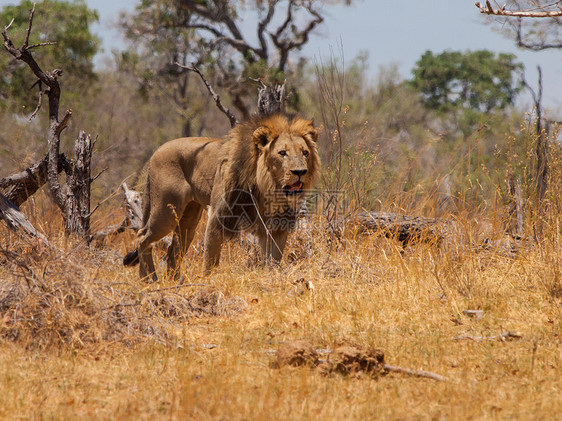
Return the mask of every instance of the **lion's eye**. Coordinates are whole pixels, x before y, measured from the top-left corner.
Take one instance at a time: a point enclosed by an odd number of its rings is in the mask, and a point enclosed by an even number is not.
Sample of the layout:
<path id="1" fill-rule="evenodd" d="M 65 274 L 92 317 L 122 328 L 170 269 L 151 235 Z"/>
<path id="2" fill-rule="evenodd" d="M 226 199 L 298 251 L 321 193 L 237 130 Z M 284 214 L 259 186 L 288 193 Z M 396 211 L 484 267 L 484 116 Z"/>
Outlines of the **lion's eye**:
<path id="1" fill-rule="evenodd" d="M 283 151 L 279 151 L 279 155 L 284 157 L 285 155 L 286 157 L 287 153 L 285 150 L 281 150 Z"/>
<path id="2" fill-rule="evenodd" d="M 309 152 L 308 150 L 304 150 L 303 153 L 304 156 L 307 157 L 308 157 L 310 153 Z"/>

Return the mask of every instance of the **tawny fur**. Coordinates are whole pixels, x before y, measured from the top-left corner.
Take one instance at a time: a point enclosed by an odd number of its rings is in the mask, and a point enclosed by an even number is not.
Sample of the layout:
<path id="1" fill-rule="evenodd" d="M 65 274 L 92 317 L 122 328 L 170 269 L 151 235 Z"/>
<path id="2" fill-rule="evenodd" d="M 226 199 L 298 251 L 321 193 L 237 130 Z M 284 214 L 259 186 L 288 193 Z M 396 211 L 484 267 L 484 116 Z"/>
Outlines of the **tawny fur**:
<path id="1" fill-rule="evenodd" d="M 206 275 L 219 261 L 222 242 L 249 228 L 255 231 L 265 257 L 278 261 L 281 257 L 291 224 L 304 200 L 304 191 L 311 187 L 319 171 L 320 162 L 316 144 L 317 132 L 311 121 L 287 114 L 276 114 L 268 117 L 254 117 L 236 126 L 223 138 L 182 138 L 169 141 L 156 150 L 149 163 L 146 190 L 144 196 L 143 225 L 138 234 L 136 250 L 124 257 L 124 265 L 140 264 L 140 278 L 156 279 L 151 245 L 174 230 L 174 238 L 168 250 L 168 268 L 176 274 L 182 255 L 190 245 L 204 207 L 208 206 L 208 221 L 205 234 L 204 269 Z M 283 217 L 289 224 L 282 229 L 269 223 Z M 243 213 L 255 224 L 247 227 L 239 217 Z"/>

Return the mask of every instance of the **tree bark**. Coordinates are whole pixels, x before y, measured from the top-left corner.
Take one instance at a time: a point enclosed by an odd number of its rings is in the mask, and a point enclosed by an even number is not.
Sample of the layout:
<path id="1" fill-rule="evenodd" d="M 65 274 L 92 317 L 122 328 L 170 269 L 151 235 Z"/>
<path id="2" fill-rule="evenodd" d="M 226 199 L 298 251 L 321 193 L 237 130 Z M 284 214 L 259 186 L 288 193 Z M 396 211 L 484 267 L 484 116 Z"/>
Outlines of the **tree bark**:
<path id="1" fill-rule="evenodd" d="M 47 172 L 49 155 L 47 154 L 39 161 L 30 167 L 23 171 L 4 178 L 0 179 L 0 188 L 8 188 L 4 196 L 17 206 L 20 206 L 47 182 Z M 64 171 L 69 172 L 71 165 L 64 154 L 59 154 L 57 173 Z"/>
<path id="2" fill-rule="evenodd" d="M 65 229 L 67 233 L 72 233 L 77 234 L 85 239 L 89 239 L 90 229 L 90 196 L 91 174 L 92 143 L 90 135 L 86 135 L 85 131 L 81 131 L 78 138 L 75 142 L 73 166 L 71 172 L 67 176 L 67 190 L 72 193 L 67 195 L 64 208 L 65 216 Z"/>
<path id="3" fill-rule="evenodd" d="M 262 81 L 261 86 L 258 92 L 258 113 L 265 116 L 277 113 L 283 113 L 285 110 L 285 102 L 286 98 L 285 91 L 285 83 L 280 85 L 274 83 L 270 85 L 265 85 Z"/>

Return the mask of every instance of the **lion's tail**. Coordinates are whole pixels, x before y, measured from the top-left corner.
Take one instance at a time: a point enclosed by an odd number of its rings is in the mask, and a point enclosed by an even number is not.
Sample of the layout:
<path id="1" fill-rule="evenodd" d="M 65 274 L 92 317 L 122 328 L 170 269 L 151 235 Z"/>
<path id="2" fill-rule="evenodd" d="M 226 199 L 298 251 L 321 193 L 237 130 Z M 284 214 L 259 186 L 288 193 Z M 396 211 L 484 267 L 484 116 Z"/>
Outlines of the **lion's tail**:
<path id="1" fill-rule="evenodd" d="M 134 266 L 138 264 L 139 263 L 138 250 L 134 250 L 134 251 L 128 253 L 124 256 L 123 261 L 123 265 L 126 266 Z"/>

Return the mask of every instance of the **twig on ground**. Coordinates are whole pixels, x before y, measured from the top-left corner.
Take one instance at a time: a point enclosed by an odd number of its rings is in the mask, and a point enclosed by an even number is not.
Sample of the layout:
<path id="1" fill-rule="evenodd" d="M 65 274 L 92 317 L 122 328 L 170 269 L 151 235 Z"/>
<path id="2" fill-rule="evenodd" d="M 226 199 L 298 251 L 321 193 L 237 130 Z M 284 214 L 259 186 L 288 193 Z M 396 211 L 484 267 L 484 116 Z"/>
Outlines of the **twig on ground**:
<path id="1" fill-rule="evenodd" d="M 189 284 L 181 284 L 171 287 L 162 288 L 151 290 L 142 291 L 145 293 L 152 293 L 165 291 L 169 290 L 180 289 L 178 288 L 197 286 L 205 287 L 209 286 L 209 284 L 199 283 L 193 283 Z"/>
<path id="2" fill-rule="evenodd" d="M 447 377 L 442 376 L 438 374 L 423 370 L 417 370 L 396 366 L 385 364 L 383 369 L 388 372 L 400 373 L 412 376 L 432 379 L 438 381 L 450 381 Z"/>

